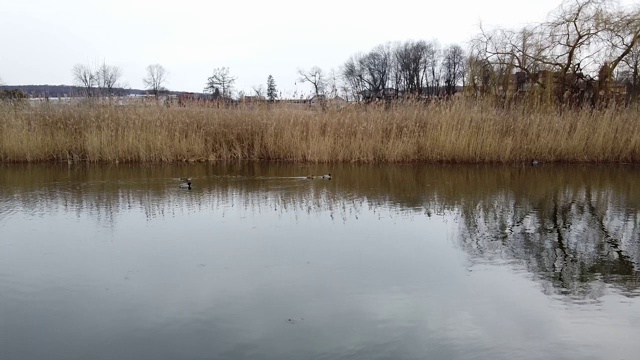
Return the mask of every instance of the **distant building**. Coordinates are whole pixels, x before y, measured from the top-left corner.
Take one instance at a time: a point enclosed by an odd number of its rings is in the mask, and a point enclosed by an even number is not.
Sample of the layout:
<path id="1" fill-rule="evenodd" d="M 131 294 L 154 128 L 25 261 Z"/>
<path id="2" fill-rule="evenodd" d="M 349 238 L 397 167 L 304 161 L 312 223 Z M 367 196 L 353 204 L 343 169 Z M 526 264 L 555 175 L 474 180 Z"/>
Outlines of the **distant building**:
<path id="1" fill-rule="evenodd" d="M 263 96 L 245 96 L 241 98 L 241 102 L 248 103 L 257 103 L 266 101 L 266 98 Z"/>
<path id="2" fill-rule="evenodd" d="M 308 101 L 308 102 L 310 105 L 314 105 L 323 104 L 327 102 L 327 98 L 326 95 L 313 95 Z"/>
<path id="3" fill-rule="evenodd" d="M 378 91 L 372 91 L 368 89 L 362 91 L 358 93 L 360 101 L 369 102 L 385 100 L 389 100 L 396 99 L 403 96 L 404 92 L 400 90 L 393 88 L 385 88 Z"/>
<path id="4" fill-rule="evenodd" d="M 332 108 L 339 109 L 347 105 L 349 103 L 345 99 L 339 96 L 335 96 L 327 101 L 328 106 Z"/>
<path id="5" fill-rule="evenodd" d="M 466 88 L 470 94 L 492 94 L 507 99 L 518 97 L 538 92 L 541 90 L 552 93 L 558 101 L 577 104 L 589 101 L 593 104 L 599 101 L 621 100 L 627 96 L 628 91 L 626 85 L 614 80 L 610 75 L 610 71 L 607 62 L 600 69 L 597 79 L 582 73 L 579 68 L 572 71 L 565 72 L 557 70 L 544 70 L 528 73 L 524 71 L 520 71 L 507 75 L 488 84 L 472 84 Z"/>

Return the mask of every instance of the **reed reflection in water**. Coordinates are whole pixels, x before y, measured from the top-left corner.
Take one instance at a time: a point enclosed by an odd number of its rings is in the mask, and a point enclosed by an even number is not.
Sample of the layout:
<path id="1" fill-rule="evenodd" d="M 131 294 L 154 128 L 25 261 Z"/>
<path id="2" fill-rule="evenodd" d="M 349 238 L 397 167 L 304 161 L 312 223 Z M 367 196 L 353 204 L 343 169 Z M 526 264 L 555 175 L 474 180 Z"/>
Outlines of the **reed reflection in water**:
<path id="1" fill-rule="evenodd" d="M 5 165 L 0 170 L 0 358 L 41 359 L 117 359 L 330 358 L 383 359 L 446 358 L 537 359 L 634 358 L 640 350 L 636 340 L 640 334 L 640 230 L 640 170 L 634 167 L 385 165 L 381 166 L 343 165 L 296 165 L 281 163 L 222 163 L 178 166 L 103 166 Z M 192 191 L 178 189 L 179 177 L 191 176 L 194 186 Z M 333 173 L 331 181 L 303 179 L 307 174 Z"/>

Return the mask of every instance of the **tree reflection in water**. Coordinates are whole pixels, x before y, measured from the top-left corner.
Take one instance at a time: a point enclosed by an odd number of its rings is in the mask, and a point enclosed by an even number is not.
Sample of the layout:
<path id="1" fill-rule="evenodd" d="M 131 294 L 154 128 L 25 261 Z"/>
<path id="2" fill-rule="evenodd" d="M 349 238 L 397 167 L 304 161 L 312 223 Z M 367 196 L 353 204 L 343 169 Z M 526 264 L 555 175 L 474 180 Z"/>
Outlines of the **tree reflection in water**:
<path id="1" fill-rule="evenodd" d="M 457 241 L 474 263 L 511 263 L 524 268 L 540 280 L 544 293 L 561 295 L 576 301 L 588 301 L 602 297 L 609 285 L 628 297 L 640 296 L 640 169 L 632 166 L 583 166 L 395 165 L 301 165 L 282 163 L 246 163 L 239 162 L 172 166 L 106 165 L 2 165 L 0 173 L 0 219 L 20 210 L 36 215 L 60 210 L 89 215 L 105 228 L 117 226 L 119 214 L 136 207 L 148 218 L 172 216 L 179 212 L 225 211 L 239 207 L 251 212 L 291 212 L 310 215 L 327 210 L 335 221 L 349 222 L 363 211 L 407 213 L 417 216 L 455 216 L 458 226 Z M 194 190 L 188 193 L 177 191 L 177 179 L 183 176 L 193 177 Z M 332 181 L 298 180 L 294 178 L 330 172 L 335 176 Z"/>
<path id="2" fill-rule="evenodd" d="M 544 292 L 550 295 L 555 293 L 568 296 L 574 300 L 584 300 L 597 299 L 606 293 L 606 284 L 617 288 L 620 293 L 629 297 L 640 296 L 640 243 L 639 220 L 636 194 L 621 192 L 617 184 L 593 183 L 578 179 L 556 186 L 545 186 L 527 193 L 505 189 L 482 199 L 466 203 L 460 209 L 460 241 L 465 251 L 477 261 L 510 261 L 523 266 L 542 281 Z"/>

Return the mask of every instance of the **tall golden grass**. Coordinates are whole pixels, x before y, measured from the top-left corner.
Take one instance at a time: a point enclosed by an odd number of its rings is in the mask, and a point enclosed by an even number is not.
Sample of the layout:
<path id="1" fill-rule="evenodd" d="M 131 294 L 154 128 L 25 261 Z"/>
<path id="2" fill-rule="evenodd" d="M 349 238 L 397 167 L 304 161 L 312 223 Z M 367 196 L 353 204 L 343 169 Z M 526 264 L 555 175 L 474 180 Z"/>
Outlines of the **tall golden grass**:
<path id="1" fill-rule="evenodd" d="M 401 103 L 388 108 L 377 106 L 351 106 L 323 111 L 275 105 L 231 108 L 135 106 L 95 105 L 55 105 L 16 107 L 9 104 L 0 105 L 0 153 L 2 162 L 74 161 L 103 162 L 155 162 L 201 161 L 244 159 L 253 160 L 280 160 L 302 162 L 527 162 L 535 159 L 542 162 L 577 162 L 640 163 L 640 109 L 634 107 L 559 111 L 555 108 L 515 106 L 509 108 L 497 107 L 487 102 L 462 100 L 428 104 L 420 103 Z"/>

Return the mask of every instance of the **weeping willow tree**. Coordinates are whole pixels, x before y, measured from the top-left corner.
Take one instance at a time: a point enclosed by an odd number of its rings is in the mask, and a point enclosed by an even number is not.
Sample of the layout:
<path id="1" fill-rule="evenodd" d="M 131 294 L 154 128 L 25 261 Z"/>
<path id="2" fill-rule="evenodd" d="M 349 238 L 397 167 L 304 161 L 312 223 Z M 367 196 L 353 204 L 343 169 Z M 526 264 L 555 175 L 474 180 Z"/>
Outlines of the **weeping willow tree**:
<path id="1" fill-rule="evenodd" d="M 623 7 L 613 0 L 565 0 L 544 22 L 518 29 L 497 28 L 490 30 L 481 27 L 481 31 L 473 40 L 468 75 L 471 88 L 507 98 L 532 88 L 544 90 L 556 101 L 566 103 L 573 100 L 595 102 L 609 98 L 621 91 L 613 76 L 619 68 L 633 62 L 640 36 L 640 5 Z"/>

